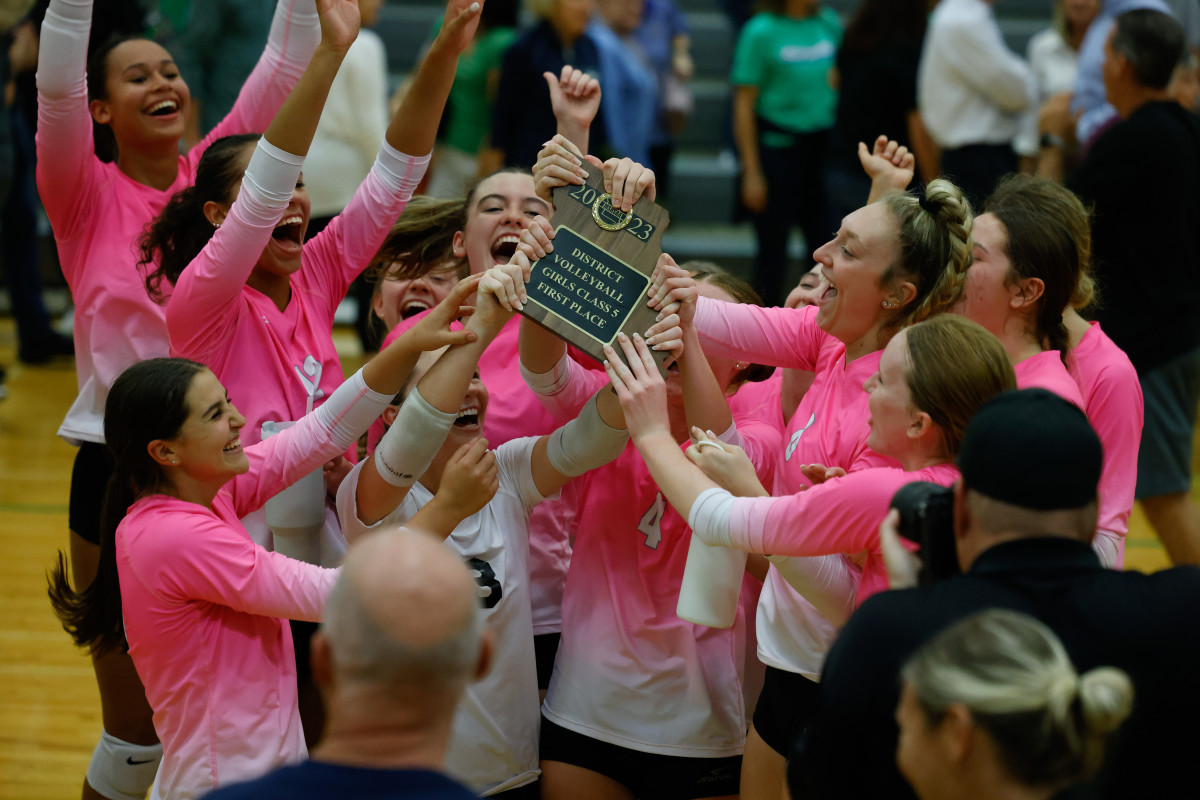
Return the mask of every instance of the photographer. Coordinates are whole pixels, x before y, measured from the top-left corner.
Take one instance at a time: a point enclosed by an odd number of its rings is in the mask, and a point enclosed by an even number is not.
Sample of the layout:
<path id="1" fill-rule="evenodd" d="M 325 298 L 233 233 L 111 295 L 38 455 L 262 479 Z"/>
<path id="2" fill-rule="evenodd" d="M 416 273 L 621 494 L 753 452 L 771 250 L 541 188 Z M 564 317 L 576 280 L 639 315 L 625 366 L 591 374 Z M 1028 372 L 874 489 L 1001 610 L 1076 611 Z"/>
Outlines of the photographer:
<path id="1" fill-rule="evenodd" d="M 1080 409 L 1043 389 L 1008 392 L 987 403 L 969 423 L 957 461 L 963 478 L 955 487 L 954 532 L 959 561 L 966 574 L 925 587 L 883 593 L 858 608 L 831 650 L 822 676 L 823 705 L 789 764 L 789 784 L 794 798 L 913 797 L 893 763 L 897 740 L 895 718 L 901 665 L 920 646 L 950 624 L 983 608 L 1011 608 L 1037 617 L 1057 633 L 1080 671 L 1107 664 L 1125 670 L 1133 681 L 1139 701 L 1097 782 L 1100 798 L 1170 796 L 1192 782 L 1192 760 L 1200 745 L 1200 729 L 1163 725 L 1165 719 L 1191 720 L 1200 709 L 1194 676 L 1200 668 L 1200 638 L 1195 636 L 1195 620 L 1200 612 L 1200 571 L 1189 566 L 1147 575 L 1104 570 L 1089 544 L 1095 529 L 1102 446 Z"/>

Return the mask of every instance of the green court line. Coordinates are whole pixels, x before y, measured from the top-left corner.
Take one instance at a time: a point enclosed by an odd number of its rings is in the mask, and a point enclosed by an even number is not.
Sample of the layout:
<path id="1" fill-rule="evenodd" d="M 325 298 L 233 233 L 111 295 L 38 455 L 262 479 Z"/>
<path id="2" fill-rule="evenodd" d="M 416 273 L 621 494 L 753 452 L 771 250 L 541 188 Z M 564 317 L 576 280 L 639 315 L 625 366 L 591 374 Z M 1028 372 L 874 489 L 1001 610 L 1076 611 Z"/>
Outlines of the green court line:
<path id="1" fill-rule="evenodd" d="M 13 513 L 54 514 L 64 514 L 68 513 L 68 506 L 64 504 L 36 503 L 6 503 L 0 502 L 0 513 L 8 512 Z"/>

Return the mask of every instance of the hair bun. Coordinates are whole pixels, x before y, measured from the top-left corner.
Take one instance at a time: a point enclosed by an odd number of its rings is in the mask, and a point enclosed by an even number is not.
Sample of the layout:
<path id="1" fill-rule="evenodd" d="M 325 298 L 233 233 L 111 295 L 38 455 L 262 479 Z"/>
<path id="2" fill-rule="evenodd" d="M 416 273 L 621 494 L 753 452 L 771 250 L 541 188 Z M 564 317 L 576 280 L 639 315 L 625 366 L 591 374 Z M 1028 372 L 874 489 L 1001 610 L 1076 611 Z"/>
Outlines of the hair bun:
<path id="1" fill-rule="evenodd" d="M 1116 729 L 1128 716 L 1132 710 L 1133 694 L 1133 686 L 1126 673 L 1118 669 L 1110 667 L 1101 667 L 1089 671 L 1079 678 L 1079 697 L 1085 723 L 1089 731 L 1102 734 L 1108 733 Z"/>

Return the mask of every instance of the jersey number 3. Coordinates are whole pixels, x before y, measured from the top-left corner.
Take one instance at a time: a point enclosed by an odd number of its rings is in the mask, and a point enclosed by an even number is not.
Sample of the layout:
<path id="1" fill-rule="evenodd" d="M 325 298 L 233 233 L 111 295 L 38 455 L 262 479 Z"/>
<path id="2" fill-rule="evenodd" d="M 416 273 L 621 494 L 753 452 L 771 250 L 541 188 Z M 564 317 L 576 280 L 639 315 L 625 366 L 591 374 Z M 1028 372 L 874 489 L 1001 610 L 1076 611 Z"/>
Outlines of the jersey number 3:
<path id="1" fill-rule="evenodd" d="M 662 493 L 658 491 L 655 501 L 642 516 L 637 526 L 639 531 L 646 536 L 645 545 L 656 550 L 662 538 L 661 529 L 661 524 L 665 506 Z"/>
<path id="2" fill-rule="evenodd" d="M 496 606 L 503 596 L 502 588 L 492 567 L 488 562 L 477 558 L 468 558 L 467 565 L 479 588 L 477 592 L 485 609 L 490 609 Z"/>

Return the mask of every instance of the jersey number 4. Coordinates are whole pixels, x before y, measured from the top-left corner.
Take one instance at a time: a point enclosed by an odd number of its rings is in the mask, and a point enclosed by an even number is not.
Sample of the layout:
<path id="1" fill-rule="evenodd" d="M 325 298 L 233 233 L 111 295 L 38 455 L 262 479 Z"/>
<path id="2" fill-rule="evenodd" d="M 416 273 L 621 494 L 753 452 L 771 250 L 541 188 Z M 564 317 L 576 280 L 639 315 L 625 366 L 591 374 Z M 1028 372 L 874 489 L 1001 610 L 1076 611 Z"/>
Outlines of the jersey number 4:
<path id="1" fill-rule="evenodd" d="M 491 565 L 486 561 L 476 558 L 468 558 L 467 565 L 479 588 L 477 592 L 485 609 L 490 609 L 496 606 L 503 596 L 503 590 Z"/>
<path id="2" fill-rule="evenodd" d="M 656 550 L 662 538 L 661 529 L 662 518 L 665 510 L 664 496 L 659 491 L 654 502 L 642 516 L 637 527 L 639 531 L 646 536 L 645 545 Z"/>

